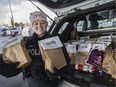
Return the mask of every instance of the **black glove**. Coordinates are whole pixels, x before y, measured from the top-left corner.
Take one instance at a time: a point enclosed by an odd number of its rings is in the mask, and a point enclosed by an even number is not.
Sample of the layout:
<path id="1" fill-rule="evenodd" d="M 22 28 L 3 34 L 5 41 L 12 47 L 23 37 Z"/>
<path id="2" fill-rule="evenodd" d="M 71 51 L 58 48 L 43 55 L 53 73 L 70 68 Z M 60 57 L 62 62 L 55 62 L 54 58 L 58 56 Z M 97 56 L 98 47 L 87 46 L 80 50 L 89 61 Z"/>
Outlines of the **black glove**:
<path id="1" fill-rule="evenodd" d="M 69 70 L 70 72 L 69 68 L 70 70 L 69 66 L 66 66 L 60 69 L 54 68 L 54 71 L 56 72 L 52 73 L 48 70 L 46 70 L 46 74 L 48 78 L 52 81 L 56 80 L 60 77 L 65 76 L 68 72 Z"/>
<path id="2" fill-rule="evenodd" d="M 54 73 L 53 73 L 48 70 L 46 70 L 46 74 L 50 81 L 55 81 L 59 79 L 65 72 L 65 67 L 61 69 L 54 68 Z"/>
<path id="3" fill-rule="evenodd" d="M 53 73 L 48 70 L 46 70 L 46 74 L 50 81 L 54 81 L 58 79 L 59 78 L 61 74 L 60 75 L 60 70 L 59 70 L 55 68 L 54 69 L 55 72 Z"/>
<path id="4" fill-rule="evenodd" d="M 14 64 L 7 64 L 3 61 L 2 54 L 0 54 L 0 74 L 6 77 L 11 77 L 19 74 L 22 70 L 17 68 L 15 68 L 17 64 L 12 63 Z"/>

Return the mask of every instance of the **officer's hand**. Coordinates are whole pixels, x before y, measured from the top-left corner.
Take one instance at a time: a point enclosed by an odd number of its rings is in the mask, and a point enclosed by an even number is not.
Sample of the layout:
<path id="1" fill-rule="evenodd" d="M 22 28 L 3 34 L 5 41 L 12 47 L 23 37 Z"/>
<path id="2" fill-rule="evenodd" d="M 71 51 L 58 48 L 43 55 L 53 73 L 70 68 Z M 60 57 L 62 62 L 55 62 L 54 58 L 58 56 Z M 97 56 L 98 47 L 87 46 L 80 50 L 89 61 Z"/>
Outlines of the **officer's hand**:
<path id="1" fill-rule="evenodd" d="M 53 73 L 48 70 L 46 70 L 46 74 L 49 79 L 49 80 L 53 81 L 57 79 L 58 79 L 59 75 L 58 70 L 55 68 L 54 67 L 55 72 Z"/>

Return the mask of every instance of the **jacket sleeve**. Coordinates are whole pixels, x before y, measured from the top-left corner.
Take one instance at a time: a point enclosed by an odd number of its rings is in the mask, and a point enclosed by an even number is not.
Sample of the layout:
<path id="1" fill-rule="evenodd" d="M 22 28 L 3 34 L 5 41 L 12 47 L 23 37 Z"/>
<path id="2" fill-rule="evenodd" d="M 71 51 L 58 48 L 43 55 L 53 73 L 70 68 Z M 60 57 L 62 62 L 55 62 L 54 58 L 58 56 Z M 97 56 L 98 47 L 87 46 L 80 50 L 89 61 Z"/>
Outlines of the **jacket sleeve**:
<path id="1" fill-rule="evenodd" d="M 7 64 L 3 61 L 2 54 L 0 54 L 0 74 L 6 77 L 10 77 L 18 75 L 22 70 L 17 68 L 15 68 L 15 65 L 17 64 Z"/>

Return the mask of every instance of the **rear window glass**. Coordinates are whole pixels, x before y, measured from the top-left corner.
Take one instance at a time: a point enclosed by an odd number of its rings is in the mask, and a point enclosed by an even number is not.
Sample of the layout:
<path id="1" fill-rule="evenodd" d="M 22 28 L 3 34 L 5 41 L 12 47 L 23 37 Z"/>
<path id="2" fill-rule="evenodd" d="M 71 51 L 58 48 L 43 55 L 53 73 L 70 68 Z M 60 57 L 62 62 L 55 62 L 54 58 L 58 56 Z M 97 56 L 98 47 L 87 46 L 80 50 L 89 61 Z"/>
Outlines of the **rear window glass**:
<path id="1" fill-rule="evenodd" d="M 76 20 L 75 25 L 74 27 L 78 30 L 76 31 L 83 31 L 87 30 L 100 29 L 107 28 L 116 27 L 116 17 L 115 10 L 105 10 L 107 11 L 103 11 L 95 13 L 90 14 L 85 16 L 85 19 L 83 19 L 77 22 Z"/>
<path id="2" fill-rule="evenodd" d="M 111 34 L 115 34 L 114 29 L 116 29 L 116 17 L 115 10 L 113 9 L 111 10 L 107 10 L 98 12 L 85 15 L 77 16 L 73 17 L 75 16 L 72 17 L 72 16 L 68 19 L 63 22 L 59 22 L 58 32 L 54 31 L 57 34 L 61 37 L 64 42 L 71 40 L 76 40 L 78 38 L 77 35 L 79 36 L 79 35 L 81 36 L 94 35 L 90 37 L 96 37 L 100 36 L 98 34 L 102 34 L 102 36 L 104 34 L 105 35 L 107 34 L 108 36 L 108 32 L 106 32 L 107 30 L 114 33 Z M 103 33 L 103 34 L 102 33 L 103 30 L 106 30 Z M 93 33 L 98 32 L 95 34 Z"/>
<path id="3" fill-rule="evenodd" d="M 70 22 L 65 22 L 61 27 L 58 33 L 59 34 L 61 34 L 65 29 L 69 23 Z"/>

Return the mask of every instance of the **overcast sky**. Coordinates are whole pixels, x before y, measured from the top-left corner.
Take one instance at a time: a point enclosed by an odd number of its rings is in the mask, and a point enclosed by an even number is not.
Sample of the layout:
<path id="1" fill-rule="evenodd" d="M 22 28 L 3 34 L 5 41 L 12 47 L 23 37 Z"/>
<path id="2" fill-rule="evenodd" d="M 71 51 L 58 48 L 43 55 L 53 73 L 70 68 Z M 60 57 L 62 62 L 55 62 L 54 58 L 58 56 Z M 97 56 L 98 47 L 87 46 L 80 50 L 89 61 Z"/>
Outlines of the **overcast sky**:
<path id="1" fill-rule="evenodd" d="M 12 10 L 14 19 L 14 21 L 19 23 L 22 22 L 29 22 L 29 13 L 35 11 L 39 10 L 32 4 L 28 1 L 24 0 L 10 0 Z M 0 15 L 0 25 L 4 24 L 2 23 L 6 24 L 10 24 L 10 19 L 12 16 L 10 11 L 9 0 L 0 0 L 0 12 L 1 10 Z M 37 4 L 40 8 L 45 9 L 43 10 L 49 14 L 49 17 L 51 14 L 52 19 L 56 16 L 50 11 L 39 4 Z"/>

